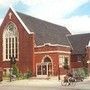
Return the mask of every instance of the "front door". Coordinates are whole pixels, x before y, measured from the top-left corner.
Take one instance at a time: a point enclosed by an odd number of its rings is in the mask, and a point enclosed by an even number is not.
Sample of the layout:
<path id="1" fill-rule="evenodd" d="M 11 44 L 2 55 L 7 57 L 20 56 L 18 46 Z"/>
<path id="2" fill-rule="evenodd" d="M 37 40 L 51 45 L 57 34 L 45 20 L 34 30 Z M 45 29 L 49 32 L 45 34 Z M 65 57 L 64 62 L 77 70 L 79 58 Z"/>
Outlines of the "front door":
<path id="1" fill-rule="evenodd" d="M 36 68 L 37 67 L 36 71 L 36 75 L 39 76 L 51 76 L 52 74 L 52 64 L 50 63 L 41 63 L 37 64 Z"/>
<path id="2" fill-rule="evenodd" d="M 47 75 L 47 65 L 42 65 L 42 72 L 41 70 L 42 74 L 43 75 Z"/>

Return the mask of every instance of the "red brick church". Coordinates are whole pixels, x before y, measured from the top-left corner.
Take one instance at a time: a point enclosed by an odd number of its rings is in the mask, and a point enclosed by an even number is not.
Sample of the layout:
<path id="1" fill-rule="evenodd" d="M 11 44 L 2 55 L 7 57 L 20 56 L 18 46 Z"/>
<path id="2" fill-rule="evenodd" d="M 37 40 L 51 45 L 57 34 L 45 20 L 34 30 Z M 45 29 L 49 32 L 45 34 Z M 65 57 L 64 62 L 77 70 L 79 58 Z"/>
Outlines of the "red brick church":
<path id="1" fill-rule="evenodd" d="M 16 11 L 11 8 L 10 7 L 0 27 L 0 69 L 2 69 L 3 73 L 5 70 L 7 74 L 9 73 L 10 65 L 10 61 L 11 57 L 14 57 L 16 61 L 16 64 L 19 69 L 19 70 L 21 73 L 25 73 L 28 71 L 32 71 L 33 75 L 37 77 L 41 76 L 45 77 L 49 76 L 64 75 L 67 71 L 67 70 L 75 72 L 76 71 L 84 67 L 86 67 L 90 73 L 90 50 L 90 33 L 85 34 L 71 35 L 71 34 L 67 28 L 62 26 L 57 25 L 41 20 L 33 17 Z"/>

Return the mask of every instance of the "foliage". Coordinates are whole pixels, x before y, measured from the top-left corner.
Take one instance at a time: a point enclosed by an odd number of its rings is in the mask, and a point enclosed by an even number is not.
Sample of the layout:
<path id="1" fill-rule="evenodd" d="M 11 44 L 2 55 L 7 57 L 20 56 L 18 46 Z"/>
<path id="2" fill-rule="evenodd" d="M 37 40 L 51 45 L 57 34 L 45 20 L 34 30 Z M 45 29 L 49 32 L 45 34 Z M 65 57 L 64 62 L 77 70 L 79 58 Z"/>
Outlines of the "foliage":
<path id="1" fill-rule="evenodd" d="M 15 63 L 12 67 L 12 75 L 14 75 L 19 79 L 27 79 L 31 77 L 32 75 L 32 71 L 28 71 L 25 73 L 24 74 L 20 73 L 19 74 L 19 70 L 17 66 L 16 65 Z"/>
<path id="2" fill-rule="evenodd" d="M 79 76 L 83 77 L 87 77 L 88 76 L 88 72 L 87 68 L 83 67 L 85 68 L 79 68 L 76 72 Z"/>
<path id="3" fill-rule="evenodd" d="M 88 75 L 88 69 L 84 67 L 84 69 L 83 67 L 85 77 L 89 76 Z"/>
<path id="4" fill-rule="evenodd" d="M 19 75 L 19 70 L 17 66 L 16 65 L 15 63 L 12 67 L 12 75 L 15 75 L 18 79 Z"/>
<path id="5" fill-rule="evenodd" d="M 20 78 L 23 79 L 27 79 L 31 77 L 32 77 L 32 71 L 27 71 L 26 73 L 22 74 L 20 74 Z"/>
<path id="6" fill-rule="evenodd" d="M 32 76 L 32 72 L 31 71 L 27 71 L 29 72 L 25 73 L 25 78 L 27 78 L 27 79 L 31 77 Z"/>
<path id="7" fill-rule="evenodd" d="M 32 77 L 32 73 L 33 72 L 29 71 L 27 73 L 27 78 Z"/>

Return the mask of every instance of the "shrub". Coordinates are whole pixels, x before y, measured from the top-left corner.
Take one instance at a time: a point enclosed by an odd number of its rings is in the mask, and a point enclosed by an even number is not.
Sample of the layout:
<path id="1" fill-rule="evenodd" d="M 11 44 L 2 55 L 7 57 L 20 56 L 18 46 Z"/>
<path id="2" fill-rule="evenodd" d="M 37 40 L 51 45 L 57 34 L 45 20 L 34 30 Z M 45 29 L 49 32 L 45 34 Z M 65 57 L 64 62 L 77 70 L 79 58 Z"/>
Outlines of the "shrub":
<path id="1" fill-rule="evenodd" d="M 15 75 L 18 79 L 19 75 L 19 70 L 17 66 L 16 65 L 16 64 L 12 66 L 12 75 Z"/>
<path id="2" fill-rule="evenodd" d="M 21 79 L 27 79 L 31 77 L 32 77 L 32 73 L 33 72 L 29 71 L 28 72 L 23 74 L 22 76 L 23 78 Z"/>

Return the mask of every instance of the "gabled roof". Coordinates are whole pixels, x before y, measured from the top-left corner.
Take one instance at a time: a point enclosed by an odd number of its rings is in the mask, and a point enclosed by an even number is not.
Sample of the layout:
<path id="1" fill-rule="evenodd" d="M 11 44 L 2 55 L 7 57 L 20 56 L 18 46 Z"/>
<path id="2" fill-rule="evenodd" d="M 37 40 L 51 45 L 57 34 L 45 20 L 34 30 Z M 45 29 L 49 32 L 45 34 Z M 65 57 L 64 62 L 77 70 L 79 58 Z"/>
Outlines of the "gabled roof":
<path id="1" fill-rule="evenodd" d="M 68 45 L 69 47 L 69 43 L 66 36 L 67 34 L 71 34 L 70 33 L 66 27 L 61 26 L 50 23 L 39 19 L 33 17 L 19 12 L 16 12 L 23 22 L 27 27 L 30 31 L 30 32 L 34 32 L 35 34 L 35 39 L 36 45 L 42 45 L 46 43 L 57 44 L 64 45 Z"/>
<path id="2" fill-rule="evenodd" d="M 73 50 L 72 49 L 72 54 L 85 54 L 86 47 L 88 44 L 90 40 L 90 33 L 85 33 L 87 34 L 82 34 L 72 35 L 68 36 L 68 38 L 72 46 Z"/>

